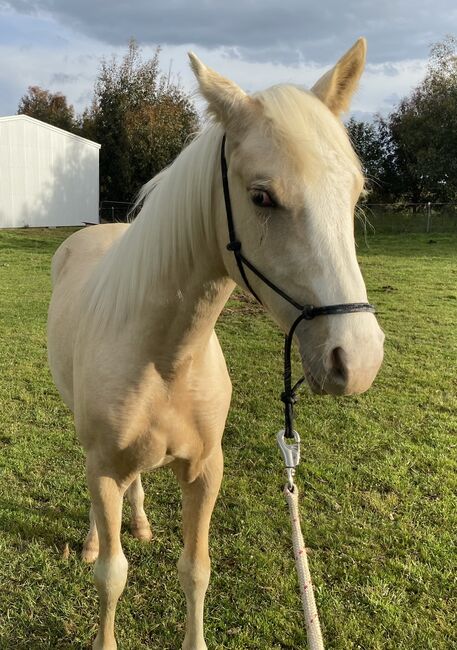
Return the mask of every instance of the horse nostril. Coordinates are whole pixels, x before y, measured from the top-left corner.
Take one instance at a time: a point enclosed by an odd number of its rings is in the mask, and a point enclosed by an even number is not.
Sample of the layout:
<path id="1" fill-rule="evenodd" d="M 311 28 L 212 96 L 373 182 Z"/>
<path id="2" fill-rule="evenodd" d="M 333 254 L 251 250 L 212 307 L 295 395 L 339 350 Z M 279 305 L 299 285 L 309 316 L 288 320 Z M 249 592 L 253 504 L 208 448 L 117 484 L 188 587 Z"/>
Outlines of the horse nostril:
<path id="1" fill-rule="evenodd" d="M 345 362 L 346 352 L 340 347 L 335 347 L 330 354 L 330 366 L 333 373 L 336 378 L 346 381 L 347 379 L 347 366 Z"/>

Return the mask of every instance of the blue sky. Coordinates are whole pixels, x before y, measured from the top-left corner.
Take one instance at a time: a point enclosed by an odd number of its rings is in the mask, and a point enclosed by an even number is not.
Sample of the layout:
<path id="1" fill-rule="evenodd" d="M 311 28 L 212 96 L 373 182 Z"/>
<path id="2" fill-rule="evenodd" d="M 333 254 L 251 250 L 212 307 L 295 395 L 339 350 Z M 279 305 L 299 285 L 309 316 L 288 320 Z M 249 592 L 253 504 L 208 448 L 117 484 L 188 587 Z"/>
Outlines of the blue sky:
<path id="1" fill-rule="evenodd" d="M 190 3 L 183 0 L 97 0 L 0 0 L 0 115 L 15 114 L 20 99 L 30 84 L 65 93 L 78 112 L 89 104 L 100 57 L 123 53 L 128 40 L 133 35 L 143 47 L 147 56 L 160 44 L 162 69 L 179 78 L 186 89 L 191 90 L 195 87 L 185 53 L 192 48 L 205 62 L 236 81 L 249 92 L 280 82 L 290 82 L 311 86 L 361 34 L 367 37 L 369 50 L 367 69 L 352 108 L 357 116 L 368 117 L 377 111 L 385 113 L 421 79 L 424 73 L 430 44 L 450 33 L 457 34 L 457 3 L 453 0 L 397 0 L 387 0 L 377 3 L 366 0 L 331 0 L 309 3 L 305 0 L 242 0 L 222 1 L 194 0 Z"/>

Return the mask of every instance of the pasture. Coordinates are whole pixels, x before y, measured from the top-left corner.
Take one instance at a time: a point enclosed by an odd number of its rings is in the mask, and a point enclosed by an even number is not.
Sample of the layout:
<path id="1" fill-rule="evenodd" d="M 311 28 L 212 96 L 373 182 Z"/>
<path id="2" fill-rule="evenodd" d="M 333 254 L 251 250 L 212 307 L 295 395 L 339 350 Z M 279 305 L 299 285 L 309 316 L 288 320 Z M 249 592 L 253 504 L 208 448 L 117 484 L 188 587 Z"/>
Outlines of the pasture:
<path id="1" fill-rule="evenodd" d="M 370 299 L 377 307 L 386 338 L 385 364 L 370 392 L 351 398 L 313 397 L 305 390 L 296 410 L 298 431 L 303 435 L 303 459 L 296 476 L 301 492 L 302 521 L 327 650 L 449 650 L 457 645 L 456 585 L 457 353 L 457 234 L 370 234 L 368 244 L 360 236 L 358 252 Z M 47 303 L 50 295 L 49 270 L 51 254 L 71 230 L 29 230 L 0 232 L 0 649 L 88 649 L 97 629 L 97 601 L 91 568 L 80 562 L 79 553 L 87 531 L 89 499 L 85 483 L 83 454 L 76 440 L 71 417 L 56 392 L 47 367 L 45 333 Z M 211 530 L 212 577 L 207 598 L 206 637 L 210 650 L 299 650 L 307 645 L 297 589 L 287 509 L 281 491 L 285 476 L 274 436 L 282 422 L 281 405 L 282 335 L 251 299 L 238 294 L 229 302 L 217 326 L 233 382 L 234 394 L 224 439 L 225 475 Z M 144 476 L 146 508 L 155 535 L 152 544 L 142 545 L 131 537 L 125 525 L 122 540 L 130 564 L 129 581 L 118 609 L 117 632 L 121 650 L 177 649 L 182 641 L 185 606 L 175 567 L 180 551 L 180 493 L 170 471 L 164 469 Z"/>

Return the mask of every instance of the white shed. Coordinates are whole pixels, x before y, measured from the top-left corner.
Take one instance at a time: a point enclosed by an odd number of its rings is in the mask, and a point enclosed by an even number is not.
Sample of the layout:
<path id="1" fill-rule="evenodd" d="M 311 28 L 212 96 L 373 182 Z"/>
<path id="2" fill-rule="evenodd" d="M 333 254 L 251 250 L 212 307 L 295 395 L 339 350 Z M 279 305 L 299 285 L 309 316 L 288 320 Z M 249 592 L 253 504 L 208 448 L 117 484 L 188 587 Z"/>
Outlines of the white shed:
<path id="1" fill-rule="evenodd" d="M 0 117 L 0 228 L 81 225 L 83 221 L 98 222 L 99 198 L 99 144 L 78 136 L 25 115 L 18 115 L 9 117 Z"/>

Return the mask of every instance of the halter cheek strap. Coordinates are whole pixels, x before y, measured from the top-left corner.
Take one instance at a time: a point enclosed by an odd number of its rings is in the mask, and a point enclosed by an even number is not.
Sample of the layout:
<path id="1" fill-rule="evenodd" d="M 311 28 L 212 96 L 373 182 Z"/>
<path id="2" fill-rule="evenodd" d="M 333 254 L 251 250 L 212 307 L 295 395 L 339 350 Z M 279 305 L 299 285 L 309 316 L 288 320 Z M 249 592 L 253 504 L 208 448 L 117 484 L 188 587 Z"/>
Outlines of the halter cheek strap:
<path id="1" fill-rule="evenodd" d="M 221 168 L 223 189 L 228 228 L 229 240 L 226 248 L 234 254 L 237 266 L 242 279 L 246 287 L 258 302 L 263 303 L 251 285 L 247 276 L 246 267 L 271 289 L 299 311 L 300 313 L 293 323 L 288 333 L 285 337 L 284 358 L 284 390 L 281 396 L 285 409 L 285 437 L 293 437 L 293 406 L 297 400 L 296 393 L 304 380 L 304 376 L 292 386 L 291 367 L 291 349 L 293 336 L 300 322 L 304 320 L 311 320 L 318 316 L 346 314 L 350 313 L 363 312 L 375 313 L 375 307 L 368 303 L 347 303 L 322 306 L 315 306 L 308 304 L 300 304 L 274 283 L 243 255 L 241 242 L 237 239 L 236 234 L 231 203 L 228 176 L 228 169 L 225 154 L 225 147 L 226 137 L 224 133 L 221 148 Z"/>

